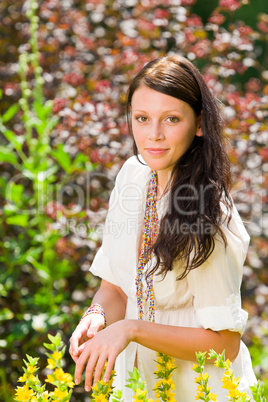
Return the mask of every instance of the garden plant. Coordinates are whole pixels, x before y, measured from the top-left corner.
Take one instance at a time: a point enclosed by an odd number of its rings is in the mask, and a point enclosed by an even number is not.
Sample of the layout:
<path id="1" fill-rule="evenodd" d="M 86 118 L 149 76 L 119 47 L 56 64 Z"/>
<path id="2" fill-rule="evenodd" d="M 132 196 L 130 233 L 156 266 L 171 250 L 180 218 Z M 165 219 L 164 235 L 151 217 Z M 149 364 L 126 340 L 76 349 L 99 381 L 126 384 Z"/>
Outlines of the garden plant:
<path id="1" fill-rule="evenodd" d="M 251 242 L 245 266 L 242 290 L 243 306 L 249 313 L 249 320 L 244 339 L 250 350 L 257 377 L 263 382 L 264 397 L 268 397 L 268 328 L 267 324 L 268 286 L 267 256 L 268 246 L 267 203 L 268 157 L 267 142 L 268 78 L 267 55 L 268 16 L 263 0 L 215 0 L 211 1 L 189 0 L 112 1 L 108 0 L 13 0 L 1 0 L 0 5 L 0 287 L 0 358 L 0 394 L 4 401 L 13 401 L 23 356 L 43 353 L 43 345 L 48 332 L 55 335 L 60 329 L 65 344 L 89 303 L 99 283 L 88 271 L 92 259 L 101 242 L 101 235 L 110 192 L 116 175 L 123 162 L 131 155 L 132 143 L 128 133 L 124 110 L 125 93 L 131 79 L 145 62 L 169 53 L 178 53 L 187 57 L 197 65 L 209 86 L 222 103 L 226 121 L 225 136 L 230 145 L 230 154 L 235 180 L 233 198 L 251 236 Z M 88 396 L 80 386 L 73 388 L 71 401 L 82 401 Z M 71 358 L 66 354 L 61 369 L 72 374 L 73 368 Z M 40 361 L 40 384 L 44 383 L 46 366 Z M 136 386 L 142 382 L 137 372 L 133 372 L 131 377 Z M 36 366 L 36 360 L 28 360 L 27 365 Z"/>
<path id="2" fill-rule="evenodd" d="M 62 366 L 62 361 L 65 349 L 59 332 L 55 337 L 49 335 L 50 344 L 45 343 L 44 346 L 51 352 L 47 354 L 47 369 L 53 370 L 52 374 L 47 374 L 46 383 L 52 384 L 55 388 L 50 393 L 46 389 L 46 384 L 42 385 L 36 373 L 38 369 L 37 365 L 38 359 L 27 355 L 27 361 L 24 360 L 25 366 L 23 376 L 18 381 L 25 384 L 16 388 L 16 402 L 39 402 L 60 401 L 65 402 L 70 401 L 72 390 L 75 384 L 71 375 L 63 371 Z M 155 402 L 176 402 L 175 396 L 175 385 L 172 378 L 172 373 L 176 368 L 174 364 L 174 359 L 161 353 L 157 353 L 156 356 L 157 369 L 155 373 L 157 380 L 154 388 L 155 394 Z M 238 388 L 240 381 L 239 377 L 235 378 L 229 359 L 225 360 L 225 353 L 219 354 L 212 350 L 208 355 L 208 359 L 213 359 L 215 366 L 220 369 L 224 369 L 224 374 L 222 378 L 223 387 L 229 392 L 226 395 L 226 401 L 237 402 L 248 402 L 252 401 L 251 397 L 245 392 L 241 392 Z M 204 368 L 207 352 L 196 353 L 197 363 L 193 365 L 193 369 L 198 375 L 195 379 L 197 386 L 197 390 L 195 400 L 206 401 L 204 402 L 217 401 L 217 395 L 213 394 L 209 385 L 209 375 L 204 372 Z M 114 402 L 124 402 L 121 390 L 113 391 L 113 377 L 117 374 L 113 370 L 109 381 L 105 382 L 101 379 L 92 388 L 91 400 L 97 402 L 103 402 L 111 400 Z M 132 389 L 133 393 L 133 401 L 153 402 L 152 398 L 148 399 L 146 383 L 141 378 L 138 369 L 134 368 L 133 372 L 129 372 L 129 377 L 126 386 Z M 254 402 L 265 402 L 263 384 L 258 383 L 251 387 Z"/>

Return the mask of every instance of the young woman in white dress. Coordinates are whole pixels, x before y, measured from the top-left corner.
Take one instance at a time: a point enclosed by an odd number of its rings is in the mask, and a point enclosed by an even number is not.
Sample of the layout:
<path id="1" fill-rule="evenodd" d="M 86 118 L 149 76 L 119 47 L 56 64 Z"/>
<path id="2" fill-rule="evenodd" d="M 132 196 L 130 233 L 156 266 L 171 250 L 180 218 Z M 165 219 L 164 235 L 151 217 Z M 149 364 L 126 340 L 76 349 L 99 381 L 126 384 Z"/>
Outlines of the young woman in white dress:
<path id="1" fill-rule="evenodd" d="M 241 339 L 247 320 L 247 314 L 241 307 L 240 287 L 244 260 L 246 256 L 249 238 L 230 196 L 231 178 L 230 168 L 222 133 L 222 120 L 219 106 L 198 70 L 185 58 L 178 56 L 168 56 L 150 62 L 139 72 L 130 85 L 127 100 L 127 110 L 130 131 L 134 138 L 134 156 L 127 160 L 118 174 L 110 200 L 104 231 L 102 247 L 98 251 L 91 267 L 91 272 L 102 279 L 100 287 L 93 299 L 91 306 L 75 330 L 70 341 L 70 352 L 76 364 L 75 381 L 79 384 L 85 368 L 85 387 L 88 391 L 100 376 L 107 361 L 105 380 L 108 380 L 114 365 L 117 374 L 114 385 L 123 391 L 126 402 L 131 401 L 131 390 L 125 387 L 128 372 L 136 365 L 147 382 L 150 397 L 154 397 L 152 390 L 155 384 L 155 350 L 175 358 L 176 369 L 173 374 L 176 390 L 176 402 L 194 402 L 197 385 L 193 382 L 196 375 L 191 368 L 196 358 L 195 352 L 213 349 L 219 353 L 225 350 L 226 357 L 232 361 L 235 375 L 240 377 L 240 390 L 250 392 L 248 387 L 256 381 L 248 351 Z M 220 401 L 225 400 L 226 393 L 220 380 L 223 373 L 208 360 L 206 370 L 210 376 L 209 384 Z"/>

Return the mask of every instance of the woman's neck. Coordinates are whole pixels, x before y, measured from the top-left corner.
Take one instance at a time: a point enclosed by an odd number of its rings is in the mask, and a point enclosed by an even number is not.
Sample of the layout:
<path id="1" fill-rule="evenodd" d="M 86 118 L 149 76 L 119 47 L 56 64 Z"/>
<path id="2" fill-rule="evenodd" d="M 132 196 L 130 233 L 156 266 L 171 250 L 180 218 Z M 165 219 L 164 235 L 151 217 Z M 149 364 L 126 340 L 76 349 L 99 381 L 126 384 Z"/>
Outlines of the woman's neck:
<path id="1" fill-rule="evenodd" d="M 157 184 L 157 200 L 159 200 L 165 193 L 168 189 L 168 187 L 171 175 L 171 171 L 158 171 L 157 173 L 158 177 Z"/>

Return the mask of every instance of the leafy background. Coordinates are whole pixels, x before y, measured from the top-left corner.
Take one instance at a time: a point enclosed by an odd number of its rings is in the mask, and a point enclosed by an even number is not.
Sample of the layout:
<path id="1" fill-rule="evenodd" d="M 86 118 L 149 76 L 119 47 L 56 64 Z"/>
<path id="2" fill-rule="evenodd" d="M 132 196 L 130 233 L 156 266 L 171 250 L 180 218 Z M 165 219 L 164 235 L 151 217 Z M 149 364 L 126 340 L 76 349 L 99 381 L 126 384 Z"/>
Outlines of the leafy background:
<path id="1" fill-rule="evenodd" d="M 130 80 L 147 61 L 163 55 L 177 53 L 188 57 L 201 71 L 209 87 L 225 106 L 226 125 L 225 134 L 231 144 L 229 153 L 235 178 L 233 198 L 251 236 L 251 242 L 245 266 L 242 290 L 243 306 L 249 313 L 249 321 L 243 340 L 249 347 L 257 375 L 265 384 L 268 396 L 268 273 L 267 269 L 268 233 L 267 185 L 268 179 L 267 117 L 268 95 L 268 5 L 262 0 L 114 0 L 41 0 L 36 4 L 39 20 L 27 12 L 30 6 L 35 7 L 35 1 L 2 0 L 0 4 L 0 85 L 1 91 L 0 118 L 0 324 L 0 401 L 11 401 L 25 354 L 41 355 L 40 364 L 44 369 L 44 350 L 42 346 L 49 332 L 53 334 L 60 330 L 66 343 L 100 282 L 87 271 L 101 241 L 102 227 L 107 209 L 108 198 L 116 175 L 123 163 L 132 153 L 132 141 L 128 134 L 124 110 L 125 95 Z M 75 387 L 72 401 L 89 401 L 82 387 Z M 72 373 L 75 367 L 67 354 L 64 368 Z"/>

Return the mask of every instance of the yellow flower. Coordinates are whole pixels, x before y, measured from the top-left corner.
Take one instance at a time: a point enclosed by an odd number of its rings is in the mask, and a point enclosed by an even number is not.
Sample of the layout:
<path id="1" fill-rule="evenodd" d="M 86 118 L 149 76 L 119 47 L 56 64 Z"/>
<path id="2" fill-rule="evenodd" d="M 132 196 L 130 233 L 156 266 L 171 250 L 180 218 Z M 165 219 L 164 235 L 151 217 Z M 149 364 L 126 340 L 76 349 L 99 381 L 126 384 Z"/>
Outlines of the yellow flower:
<path id="1" fill-rule="evenodd" d="M 204 386 L 202 385 L 198 385 L 197 390 L 199 392 L 204 392 Z"/>
<path id="2" fill-rule="evenodd" d="M 24 375 L 17 380 L 20 382 L 25 382 L 27 379 L 27 375 L 25 372 Z"/>
<path id="3" fill-rule="evenodd" d="M 58 381 L 62 384 L 65 384 L 69 386 L 67 387 L 73 388 L 75 384 L 72 380 L 72 375 L 68 373 L 65 373 L 61 367 L 60 369 L 56 369 L 54 372 L 55 377 L 57 381 Z"/>
<path id="4" fill-rule="evenodd" d="M 203 375 L 202 373 L 202 378 L 203 380 L 207 380 L 209 377 L 208 373 L 204 373 Z"/>
<path id="5" fill-rule="evenodd" d="M 158 380 L 155 385 L 154 390 L 155 390 L 161 386 L 161 380 Z"/>
<path id="6" fill-rule="evenodd" d="M 54 384 L 55 381 L 53 376 L 49 374 L 48 373 L 47 378 L 45 381 L 50 383 L 53 384 Z"/>
<path id="7" fill-rule="evenodd" d="M 27 366 L 27 372 L 32 373 L 34 373 L 36 370 L 36 366 Z"/>
<path id="8" fill-rule="evenodd" d="M 223 384 L 222 388 L 225 388 L 229 390 L 233 390 L 237 388 L 237 384 L 233 382 L 228 378 L 224 378 L 223 376 L 222 380 Z"/>
<path id="9" fill-rule="evenodd" d="M 51 393 L 51 395 L 60 399 L 60 400 L 65 398 L 68 394 L 68 391 L 67 390 L 63 391 L 62 391 L 58 388 L 57 387 L 54 391 L 54 392 Z"/>
<path id="10" fill-rule="evenodd" d="M 170 359 L 166 364 L 166 369 L 169 370 L 174 368 L 174 359 Z"/>
<path id="11" fill-rule="evenodd" d="M 196 397 L 195 395 L 195 400 L 198 400 L 204 397 L 204 393 L 202 392 L 197 392 Z"/>
<path id="12" fill-rule="evenodd" d="M 238 390 L 239 389 L 235 389 L 233 390 L 229 390 L 229 396 L 232 398 L 236 398 L 244 396 L 246 396 L 246 393 L 245 392 L 243 393 Z"/>
<path id="13" fill-rule="evenodd" d="M 168 395 L 166 399 L 166 401 L 171 402 L 176 402 L 176 400 L 173 395 Z"/>
<path id="14" fill-rule="evenodd" d="M 24 402 L 28 402 L 35 394 L 33 390 L 29 389 L 27 385 L 22 386 L 24 387 L 17 387 L 16 392 L 16 397 L 19 401 Z"/>
<path id="15" fill-rule="evenodd" d="M 58 360 L 60 360 L 62 357 L 62 352 L 54 351 L 52 355 L 51 355 L 53 359 Z"/>
<path id="16" fill-rule="evenodd" d="M 135 399 L 132 399 L 136 402 L 136 401 L 140 401 L 145 398 L 146 398 L 147 390 L 141 390 L 139 387 L 136 391 L 136 393 L 133 398 Z"/>
<path id="17" fill-rule="evenodd" d="M 106 402 L 108 401 L 106 396 L 103 394 L 97 396 L 96 397 L 95 395 L 93 401 L 98 402 Z"/>
<path id="18" fill-rule="evenodd" d="M 44 402 L 49 402 L 49 395 L 48 391 L 45 391 L 42 395 L 44 399 Z"/>
<path id="19" fill-rule="evenodd" d="M 204 373 L 204 374 L 202 373 L 198 373 L 200 374 L 196 377 L 195 378 L 195 382 L 198 383 L 199 383 L 208 379 L 209 377 L 208 373 Z"/>
<path id="20" fill-rule="evenodd" d="M 31 373 L 28 377 L 28 380 L 33 383 L 36 384 L 39 382 L 38 378 L 32 374 Z"/>
<path id="21" fill-rule="evenodd" d="M 211 391 L 208 395 L 208 396 L 210 400 L 210 401 L 214 401 L 217 402 L 217 395 L 214 395 Z"/>
<path id="22" fill-rule="evenodd" d="M 55 369 L 54 373 L 56 380 L 57 380 L 62 383 L 66 382 L 64 381 L 65 379 L 65 373 L 62 368 L 58 369 Z"/>
<path id="23" fill-rule="evenodd" d="M 56 367 L 56 363 L 55 360 L 48 358 L 47 361 L 48 363 L 47 368 L 50 369 L 54 369 Z"/>
<path id="24" fill-rule="evenodd" d="M 231 363 L 229 359 L 228 358 L 225 362 L 225 363 L 230 369 Z"/>
<path id="25" fill-rule="evenodd" d="M 157 366 L 157 371 L 159 372 L 160 370 L 160 373 L 163 369 L 163 366 L 158 363 Z"/>

